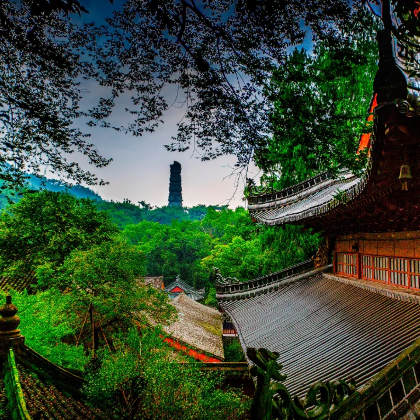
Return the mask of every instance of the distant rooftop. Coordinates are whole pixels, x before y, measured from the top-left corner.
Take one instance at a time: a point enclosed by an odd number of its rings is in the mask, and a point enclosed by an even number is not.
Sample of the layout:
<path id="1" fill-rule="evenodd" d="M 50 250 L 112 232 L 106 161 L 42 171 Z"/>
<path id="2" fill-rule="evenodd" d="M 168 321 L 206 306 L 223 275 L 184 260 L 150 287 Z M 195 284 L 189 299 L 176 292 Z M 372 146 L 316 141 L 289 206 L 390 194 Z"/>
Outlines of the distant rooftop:
<path id="1" fill-rule="evenodd" d="M 186 344 L 213 356 L 222 361 L 224 360 L 223 344 L 222 339 L 222 314 L 218 311 L 197 302 L 182 293 L 175 298 L 172 303 L 178 311 L 178 320 L 169 326 L 164 328 L 166 332 L 172 335 L 172 337 Z"/>
<path id="2" fill-rule="evenodd" d="M 184 293 L 192 299 L 198 301 L 203 299 L 205 294 L 205 289 L 200 289 L 198 290 L 181 280 L 179 276 L 177 276 L 176 280 L 167 286 L 166 286 L 164 290 L 172 299 L 177 297 L 179 293 Z"/>

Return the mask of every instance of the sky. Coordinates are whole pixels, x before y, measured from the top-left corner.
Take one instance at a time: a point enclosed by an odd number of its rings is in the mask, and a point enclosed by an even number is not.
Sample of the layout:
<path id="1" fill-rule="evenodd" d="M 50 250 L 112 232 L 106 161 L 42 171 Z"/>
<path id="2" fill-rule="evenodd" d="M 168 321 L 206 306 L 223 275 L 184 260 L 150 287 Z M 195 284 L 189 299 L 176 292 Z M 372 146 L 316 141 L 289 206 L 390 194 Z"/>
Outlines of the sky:
<path id="1" fill-rule="evenodd" d="M 95 169 L 96 175 L 110 183 L 105 186 L 95 186 L 91 188 L 107 200 L 121 201 L 126 197 L 134 203 L 145 201 L 153 205 L 162 206 L 167 205 L 169 192 L 169 183 L 170 165 L 176 160 L 182 164 L 182 193 L 184 206 L 191 207 L 200 204 L 210 205 L 227 204 L 232 208 L 243 206 L 242 195 L 244 185 L 241 179 L 236 187 L 238 179 L 235 175 L 235 168 L 236 156 L 224 156 L 212 161 L 200 161 L 199 156 L 188 151 L 180 153 L 166 151 L 164 144 L 168 143 L 176 130 L 176 121 L 179 115 L 172 115 L 153 133 L 136 138 L 129 134 L 125 134 L 108 129 L 98 129 L 90 130 L 92 134 L 91 140 L 97 147 L 103 156 L 114 159 L 105 169 Z M 257 169 L 253 168 L 250 172 L 249 176 L 257 174 Z"/>
<path id="2" fill-rule="evenodd" d="M 85 131 L 91 133 L 90 141 L 95 145 L 103 156 L 114 159 L 107 167 L 93 170 L 84 164 L 84 168 L 90 170 L 109 184 L 104 186 L 93 186 L 92 189 L 107 200 L 121 201 L 126 197 L 134 203 L 142 201 L 158 206 L 167 205 L 169 192 L 169 182 L 170 164 L 177 160 L 182 166 L 183 205 L 189 207 L 200 204 L 211 205 L 227 204 L 232 208 L 246 205 L 242 199 L 244 186 L 244 173 L 239 178 L 234 166 L 236 162 L 236 156 L 224 156 L 215 160 L 202 162 L 199 154 L 188 151 L 180 153 L 167 151 L 163 145 L 170 143 L 177 130 L 176 123 L 180 121 L 186 108 L 172 108 L 164 117 L 164 124 L 160 125 L 154 133 L 147 133 L 139 138 L 110 129 L 80 127 Z M 115 1 L 113 5 L 103 1 L 86 0 L 81 3 L 88 9 L 89 15 L 82 16 L 84 21 L 94 21 L 99 24 L 122 1 Z M 123 110 L 129 103 L 128 95 L 117 102 L 111 121 L 117 125 L 126 125 L 127 113 Z M 88 91 L 83 106 L 94 105 L 102 92 L 97 85 L 91 84 L 83 87 Z M 255 177 L 259 171 L 253 165 L 247 174 L 248 177 Z"/>

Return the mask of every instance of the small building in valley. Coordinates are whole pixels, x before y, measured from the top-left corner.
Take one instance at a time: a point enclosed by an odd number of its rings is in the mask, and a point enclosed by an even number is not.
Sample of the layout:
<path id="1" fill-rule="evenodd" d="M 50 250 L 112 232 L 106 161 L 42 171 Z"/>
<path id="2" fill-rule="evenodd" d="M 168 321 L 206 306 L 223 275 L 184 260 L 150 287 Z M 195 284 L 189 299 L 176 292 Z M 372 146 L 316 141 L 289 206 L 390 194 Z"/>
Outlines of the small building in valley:
<path id="1" fill-rule="evenodd" d="M 224 356 L 222 336 L 222 315 L 216 310 L 197 302 L 182 292 L 172 302 L 177 311 L 178 319 L 168 327 L 164 327 L 165 332 L 169 335 L 163 339 L 171 346 L 198 360 L 205 362 L 220 362 L 224 360 Z"/>
<path id="2" fill-rule="evenodd" d="M 177 276 L 176 280 L 170 284 L 164 289 L 171 299 L 175 299 L 179 294 L 183 293 L 193 300 L 198 301 L 204 299 L 205 293 L 205 289 L 200 289 L 198 290 L 181 280 L 179 276 Z"/>

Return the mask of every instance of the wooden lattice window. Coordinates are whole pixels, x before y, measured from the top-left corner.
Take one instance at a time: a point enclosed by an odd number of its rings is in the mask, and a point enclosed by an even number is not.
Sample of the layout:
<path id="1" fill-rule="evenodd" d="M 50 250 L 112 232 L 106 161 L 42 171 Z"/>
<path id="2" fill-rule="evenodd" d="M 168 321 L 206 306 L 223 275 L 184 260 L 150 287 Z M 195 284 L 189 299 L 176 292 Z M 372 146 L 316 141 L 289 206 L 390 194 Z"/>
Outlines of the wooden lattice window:
<path id="1" fill-rule="evenodd" d="M 408 282 L 409 280 L 409 260 L 401 258 L 390 258 L 390 274 L 389 272 L 390 278 L 390 283 L 401 286 L 408 287 L 410 286 Z"/>
<path id="2" fill-rule="evenodd" d="M 233 324 L 234 323 L 228 322 L 224 322 L 223 327 L 223 334 L 237 334 L 236 330 Z"/>
<path id="3" fill-rule="evenodd" d="M 349 276 L 357 276 L 357 253 L 337 253 L 336 255 L 337 259 L 336 266 L 337 273 Z"/>
<path id="4" fill-rule="evenodd" d="M 420 260 L 396 257 L 377 256 L 367 255 L 361 255 L 361 261 L 362 265 L 361 270 L 363 280 L 364 279 L 385 282 L 389 284 L 410 288 L 420 289 Z"/>
<path id="5" fill-rule="evenodd" d="M 368 255 L 362 255 L 362 278 L 365 279 L 385 282 L 389 283 L 389 257 L 376 256 Z"/>
<path id="6" fill-rule="evenodd" d="M 420 289 L 420 260 L 411 260 L 411 287 L 413 288 Z"/>

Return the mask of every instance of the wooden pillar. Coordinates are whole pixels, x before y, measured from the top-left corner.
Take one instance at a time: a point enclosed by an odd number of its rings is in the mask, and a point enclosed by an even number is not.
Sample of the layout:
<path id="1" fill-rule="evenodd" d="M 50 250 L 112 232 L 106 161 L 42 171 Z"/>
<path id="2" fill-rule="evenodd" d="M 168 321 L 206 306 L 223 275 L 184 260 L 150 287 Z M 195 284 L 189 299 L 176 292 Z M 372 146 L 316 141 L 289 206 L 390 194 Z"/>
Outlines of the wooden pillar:
<path id="1" fill-rule="evenodd" d="M 359 248 L 358 246 L 357 253 L 357 258 L 356 256 L 357 262 L 357 279 L 361 279 L 362 277 L 362 256 L 360 252 L 359 253 Z"/>

